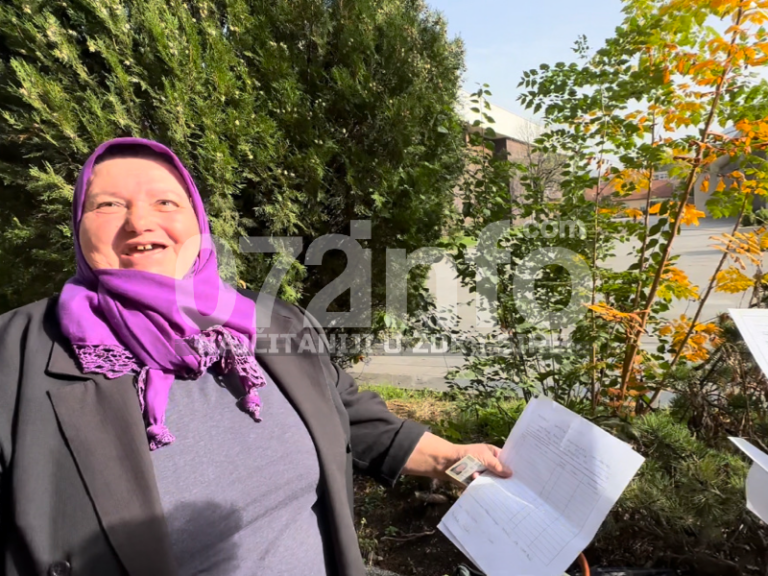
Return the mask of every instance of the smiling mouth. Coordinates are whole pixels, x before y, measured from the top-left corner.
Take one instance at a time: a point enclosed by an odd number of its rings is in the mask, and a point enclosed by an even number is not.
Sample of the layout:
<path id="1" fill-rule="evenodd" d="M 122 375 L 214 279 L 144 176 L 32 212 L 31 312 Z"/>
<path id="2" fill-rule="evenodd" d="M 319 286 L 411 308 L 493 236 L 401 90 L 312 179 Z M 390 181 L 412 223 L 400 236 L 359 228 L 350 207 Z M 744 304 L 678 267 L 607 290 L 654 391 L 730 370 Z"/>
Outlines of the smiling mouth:
<path id="1" fill-rule="evenodd" d="M 165 245 L 157 243 L 148 243 L 146 244 L 129 246 L 124 253 L 125 256 L 134 256 L 155 253 L 157 253 L 167 248 Z"/>

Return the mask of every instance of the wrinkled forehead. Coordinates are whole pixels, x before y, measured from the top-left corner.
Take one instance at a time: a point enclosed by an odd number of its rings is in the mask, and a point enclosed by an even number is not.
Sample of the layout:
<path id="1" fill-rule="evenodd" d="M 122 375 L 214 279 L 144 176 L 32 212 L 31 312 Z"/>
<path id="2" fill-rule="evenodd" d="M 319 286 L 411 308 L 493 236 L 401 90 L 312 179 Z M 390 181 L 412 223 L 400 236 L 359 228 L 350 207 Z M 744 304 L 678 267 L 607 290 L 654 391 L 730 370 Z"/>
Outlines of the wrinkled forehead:
<path id="1" fill-rule="evenodd" d="M 170 194 L 179 201 L 186 200 L 191 204 L 191 197 L 187 186 L 182 176 L 171 163 L 153 158 L 113 157 L 102 162 L 95 164 L 86 183 L 84 194 L 84 201 L 86 205 L 97 196 L 101 196 L 105 194 L 138 199 L 148 192 L 156 194 Z"/>
<path id="2" fill-rule="evenodd" d="M 188 194 L 190 194 L 189 188 L 186 184 L 182 175 L 175 164 L 174 159 L 163 153 L 143 145 L 135 145 L 127 144 L 125 145 L 115 145 L 107 149 L 95 159 L 86 183 L 86 194 L 90 189 L 93 181 L 98 171 L 99 166 L 111 160 L 130 159 L 148 160 L 160 163 L 172 171 Z"/>

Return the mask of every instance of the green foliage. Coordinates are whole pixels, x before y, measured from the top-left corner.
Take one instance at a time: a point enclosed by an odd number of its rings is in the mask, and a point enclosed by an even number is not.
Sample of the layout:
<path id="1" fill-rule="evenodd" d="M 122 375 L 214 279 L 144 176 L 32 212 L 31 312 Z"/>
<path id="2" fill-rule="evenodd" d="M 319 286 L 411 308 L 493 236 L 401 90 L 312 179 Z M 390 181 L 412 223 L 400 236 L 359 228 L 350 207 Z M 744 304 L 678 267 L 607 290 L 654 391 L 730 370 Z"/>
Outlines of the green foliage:
<path id="1" fill-rule="evenodd" d="M 0 217 L 0 311 L 52 294 L 74 270 L 68 214 L 72 187 L 81 164 L 96 145 L 109 138 L 128 135 L 156 138 L 170 146 L 190 169 L 204 197 L 215 234 L 236 251 L 240 281 L 258 290 L 269 269 L 272 256 L 239 254 L 238 237 L 302 235 L 305 247 L 315 238 L 330 233 L 348 233 L 350 220 L 371 219 L 375 304 L 383 301 L 385 247 L 413 249 L 436 242 L 444 233 L 453 202 L 453 190 L 461 171 L 462 125 L 454 109 L 464 57 L 461 43 L 448 40 L 444 21 L 419 0 L 301 1 L 182 0 L 11 0 L 0 5 L 0 200 L 4 208 Z M 319 272 L 311 273 L 294 263 L 282 288 L 282 297 L 305 303 L 345 267 L 345 259 L 336 252 L 327 255 Z"/>
<path id="2" fill-rule="evenodd" d="M 755 226 L 764 226 L 768 221 L 768 209 L 762 208 L 753 211 L 751 208 L 744 212 L 741 219 L 742 226 L 748 227 Z"/>
<path id="3" fill-rule="evenodd" d="M 464 215 L 472 219 L 465 226 L 471 235 L 482 236 L 487 227 L 501 222 L 505 229 L 495 245 L 479 242 L 472 246 L 457 241 L 454 247 L 459 277 L 472 291 L 497 290 L 497 302 L 493 312 L 501 325 L 489 334 L 455 331 L 453 337 L 468 343 L 465 365 L 449 374 L 452 388 L 473 391 L 466 398 L 467 402 L 481 407 L 512 390 L 520 392 L 527 398 L 539 390 L 564 403 L 579 402 L 588 388 L 591 376 L 584 366 L 592 345 L 601 337 L 587 324 L 578 324 L 566 350 L 563 329 L 546 327 L 550 319 L 531 315 L 531 301 L 547 312 L 556 314 L 566 306 L 573 295 L 588 303 L 593 280 L 589 274 L 577 279 L 562 265 L 531 266 L 527 261 L 531 254 L 540 254 L 536 261 L 545 262 L 561 253 L 569 254 L 585 267 L 612 256 L 614 243 L 639 230 L 640 224 L 615 219 L 599 210 L 584 195 L 584 189 L 598 181 L 590 176 L 585 153 L 576 151 L 583 141 L 565 147 L 564 131 L 549 130 L 530 143 L 532 153 L 523 161 L 512 163 L 505 157 L 492 154 L 493 148 L 483 141 L 483 124 L 470 142 L 474 153 L 468 163 L 477 169 L 466 174 L 463 199 Z M 618 291 L 628 291 L 628 282 L 609 270 L 599 269 L 598 273 Z M 495 248 L 508 250 L 510 261 L 497 266 L 483 257 Z M 497 270 L 482 287 L 475 284 L 479 266 Z M 522 278 L 531 282 L 532 290 L 524 294 L 513 290 L 514 282 Z M 510 180 L 515 177 L 521 187 L 514 195 L 510 195 Z M 558 190 L 558 197 L 552 198 L 549 191 Z M 479 91 L 474 98 L 484 100 Z M 486 353 L 476 354 L 474 349 L 481 349 Z"/>
<path id="4" fill-rule="evenodd" d="M 768 442 L 768 381 L 747 347 L 734 323 L 727 314 L 723 314 L 716 321 L 722 332 L 722 343 L 706 361 L 692 369 L 683 369 L 675 373 L 669 384 L 675 396 L 671 404 L 671 410 L 676 419 L 685 424 L 709 445 L 720 446 L 727 444 L 727 436 L 743 437 L 764 448 Z M 766 303 L 753 302 L 764 307 Z"/>
<path id="5" fill-rule="evenodd" d="M 735 455 L 734 451 L 727 453 L 714 450 L 692 436 L 690 431 L 669 414 L 661 412 L 638 419 L 634 427 L 636 447 L 648 460 L 637 480 L 625 495 L 623 505 L 635 507 L 646 515 L 650 524 L 665 525 L 676 532 L 683 534 L 688 530 L 707 532 L 706 526 L 724 521 L 721 525 L 735 526 L 744 511 L 744 485 L 748 464 Z M 707 536 L 719 539 L 723 534 L 713 534 Z"/>
<path id="6" fill-rule="evenodd" d="M 504 399 L 499 397 L 493 403 L 482 406 L 477 403 L 468 402 L 466 395 L 452 392 L 443 392 L 427 389 L 420 390 L 406 389 L 386 384 L 362 385 L 361 390 L 370 390 L 381 396 L 398 415 L 427 423 L 435 434 L 455 442 L 463 443 L 480 442 L 490 442 L 501 447 L 525 407 L 525 403 L 519 399 L 510 398 Z"/>
<path id="7" fill-rule="evenodd" d="M 744 484 L 749 465 L 730 446 L 720 450 L 711 448 L 699 440 L 670 413 L 660 412 L 638 419 L 632 427 L 633 444 L 647 458 L 637 476 L 625 492 L 603 526 L 592 548 L 590 557 L 611 564 L 625 563 L 636 565 L 639 558 L 645 566 L 674 567 L 696 574 L 759 574 L 766 554 L 766 527 L 746 510 Z"/>
<path id="8" fill-rule="evenodd" d="M 397 400 L 401 400 L 417 402 L 429 399 L 442 400 L 447 400 L 448 397 L 439 392 L 429 389 L 417 389 L 405 388 L 389 384 L 382 383 L 380 384 L 366 384 L 360 385 L 360 389 L 374 392 L 386 401 Z"/>

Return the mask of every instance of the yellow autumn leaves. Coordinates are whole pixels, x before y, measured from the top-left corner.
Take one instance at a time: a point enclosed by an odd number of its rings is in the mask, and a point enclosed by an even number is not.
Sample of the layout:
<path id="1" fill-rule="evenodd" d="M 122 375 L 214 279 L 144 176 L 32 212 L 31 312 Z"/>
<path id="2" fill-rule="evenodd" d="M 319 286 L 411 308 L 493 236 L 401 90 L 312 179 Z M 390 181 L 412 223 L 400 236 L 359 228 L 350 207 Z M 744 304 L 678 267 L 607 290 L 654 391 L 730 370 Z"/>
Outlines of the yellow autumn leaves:
<path id="1" fill-rule="evenodd" d="M 761 141 L 768 141 L 768 123 L 763 119 L 755 121 L 751 121 L 747 119 L 742 119 L 736 123 L 735 128 L 742 134 L 745 139 L 749 139 L 748 145 L 754 139 Z"/>
<path id="2" fill-rule="evenodd" d="M 641 320 L 638 314 L 622 312 L 613 308 L 605 303 L 601 302 L 593 305 L 588 305 L 587 307 L 603 319 L 609 322 L 615 322 L 624 324 L 628 326 L 638 326 L 641 324 Z"/>
<path id="3" fill-rule="evenodd" d="M 745 275 L 738 268 L 732 267 L 721 271 L 716 275 L 716 279 L 715 291 L 734 294 L 746 291 L 755 285 L 755 280 Z"/>
<path id="4" fill-rule="evenodd" d="M 681 357 L 692 362 L 703 362 L 708 358 L 711 350 L 722 343 L 721 330 L 718 326 L 712 323 L 700 323 L 692 324 L 692 320 L 688 319 L 685 315 L 659 328 L 659 337 L 669 337 L 671 341 L 671 350 L 675 353 L 679 353 Z M 684 342 L 683 350 L 679 349 Z"/>
<path id="5" fill-rule="evenodd" d="M 707 360 L 711 350 L 722 343 L 721 329 L 715 323 L 694 323 L 684 315 L 664 325 L 657 331 L 660 338 L 670 340 L 670 351 L 691 362 L 701 362 Z M 640 319 L 637 314 L 618 311 L 604 303 L 587 306 L 601 318 L 610 322 L 621 323 L 628 327 L 640 327 Z"/>
<path id="6" fill-rule="evenodd" d="M 681 223 L 685 225 L 692 225 L 699 226 L 699 218 L 705 217 L 705 213 L 697 209 L 694 205 L 686 204 L 681 215 Z"/>
<path id="7" fill-rule="evenodd" d="M 686 273 L 679 269 L 673 266 L 667 266 L 662 276 L 663 283 L 659 286 L 658 296 L 663 299 L 669 301 L 673 297 L 680 299 L 694 299 L 699 298 L 698 287 L 691 283 Z"/>
<path id="8" fill-rule="evenodd" d="M 734 265 L 717 272 L 713 280 L 714 291 L 732 294 L 745 292 L 753 288 L 759 283 L 768 283 L 768 274 L 763 274 L 759 268 L 763 253 L 768 247 L 768 232 L 765 227 L 749 232 L 738 232 L 711 237 L 719 243 L 713 247 L 723 252 Z M 670 352 L 690 362 L 702 362 L 708 358 L 711 350 L 721 344 L 721 331 L 715 324 L 695 322 L 683 315 L 678 318 L 660 326 L 656 332 L 660 339 L 668 341 Z M 692 284 L 686 273 L 675 266 L 667 265 L 661 277 L 662 281 L 658 293 L 659 297 L 668 301 L 673 298 L 684 299 L 700 299 L 698 287 Z M 608 322 L 622 324 L 628 332 L 639 329 L 643 326 L 639 312 L 622 312 L 603 302 L 588 306 L 598 317 Z M 759 267 L 753 278 L 742 272 L 747 270 L 747 262 Z M 687 215 L 684 209 L 682 218 L 693 219 L 695 207 Z"/>
<path id="9" fill-rule="evenodd" d="M 755 231 L 749 232 L 737 232 L 733 234 L 726 234 L 710 237 L 720 243 L 712 247 L 725 253 L 735 265 L 718 272 L 715 277 L 715 291 L 734 294 L 746 291 L 754 287 L 757 283 L 766 281 L 768 274 L 763 275 L 759 270 L 764 249 L 768 249 L 768 234 L 763 227 Z M 759 268 L 755 277 L 750 277 L 743 273 L 747 268 L 745 259 Z"/>
<path id="10" fill-rule="evenodd" d="M 644 170 L 636 170 L 624 169 L 615 174 L 611 182 L 615 194 L 620 196 L 641 190 L 646 190 L 650 188 L 650 175 L 648 171 Z M 643 118 L 637 121 L 642 126 Z"/>
<path id="11" fill-rule="evenodd" d="M 705 212 L 698 210 L 693 204 L 686 204 L 683 209 L 682 213 L 680 216 L 681 223 L 685 225 L 692 225 L 699 226 L 699 219 L 705 217 Z M 661 208 L 664 203 L 657 203 L 650 207 L 649 212 L 651 214 L 659 214 Z M 670 208 L 674 208 L 675 203 L 670 203 Z"/>
<path id="12" fill-rule="evenodd" d="M 700 190 L 704 193 L 708 193 L 710 189 L 710 179 L 707 175 L 702 181 L 700 185 Z M 718 183 L 716 190 L 717 192 L 721 192 L 725 190 L 726 186 L 725 181 L 721 178 Z M 736 180 L 738 172 L 733 172 L 730 176 Z M 734 181 L 733 188 L 737 188 L 738 184 Z"/>
<path id="13" fill-rule="evenodd" d="M 729 234 L 725 233 L 720 236 L 712 236 L 711 239 L 721 243 L 711 247 L 725 253 L 742 270 L 746 270 L 745 258 L 749 260 L 753 265 L 757 266 L 761 265 L 762 251 L 768 248 L 768 235 L 765 227 L 752 232 L 737 232 L 734 234 Z"/>

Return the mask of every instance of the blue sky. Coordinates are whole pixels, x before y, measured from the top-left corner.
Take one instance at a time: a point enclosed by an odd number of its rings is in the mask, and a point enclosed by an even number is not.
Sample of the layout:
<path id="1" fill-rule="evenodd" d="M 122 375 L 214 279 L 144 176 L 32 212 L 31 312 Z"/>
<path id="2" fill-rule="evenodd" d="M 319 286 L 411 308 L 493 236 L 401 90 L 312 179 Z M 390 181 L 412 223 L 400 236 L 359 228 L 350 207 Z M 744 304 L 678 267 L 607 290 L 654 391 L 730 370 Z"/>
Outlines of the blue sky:
<path id="1" fill-rule="evenodd" d="M 592 49 L 598 48 L 622 20 L 621 0 L 426 0 L 431 7 L 443 13 L 448 22 L 450 36 L 459 36 L 464 40 L 466 51 L 465 87 L 470 91 L 475 90 L 481 82 L 490 84 L 493 95 L 491 102 L 524 117 L 532 118 L 532 114 L 522 108 L 516 100 L 519 91 L 517 85 L 524 70 L 537 67 L 542 63 L 554 64 L 559 61 L 571 62 L 575 56 L 571 49 L 579 34 L 585 34 Z"/>

